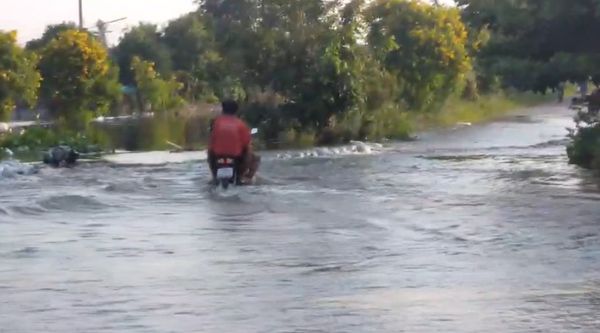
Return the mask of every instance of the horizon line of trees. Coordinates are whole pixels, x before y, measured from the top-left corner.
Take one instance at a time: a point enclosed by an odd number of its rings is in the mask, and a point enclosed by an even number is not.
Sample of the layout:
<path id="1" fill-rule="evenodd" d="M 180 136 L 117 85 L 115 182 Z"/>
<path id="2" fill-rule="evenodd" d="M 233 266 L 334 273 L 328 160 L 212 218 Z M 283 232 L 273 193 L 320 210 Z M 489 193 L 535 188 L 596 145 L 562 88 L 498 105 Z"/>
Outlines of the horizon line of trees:
<path id="1" fill-rule="evenodd" d="M 130 29 L 113 49 L 107 50 L 88 31 L 80 31 L 70 22 L 49 26 L 41 38 L 28 42 L 24 51 L 12 40 L 4 43 L 14 51 L 13 59 L 31 57 L 27 64 L 13 64 L 12 72 L 27 72 L 40 74 L 29 83 L 32 98 L 17 100 L 14 94 L 0 97 L 8 105 L 0 116 L 6 119 L 15 103 L 25 102 L 34 103 L 36 97 L 50 109 L 51 115 L 71 126 L 81 126 L 93 116 L 108 113 L 122 98 L 122 86 L 136 87 L 139 104 L 156 111 L 175 109 L 186 102 L 214 102 L 224 98 L 238 99 L 245 107 L 248 120 L 279 132 L 290 129 L 319 131 L 350 115 L 362 124 L 379 111 L 395 109 L 401 112 L 406 110 L 427 111 L 437 108 L 452 94 L 461 88 L 471 71 L 475 46 L 457 8 L 434 6 L 421 1 L 383 0 L 374 1 L 354 0 L 349 2 L 320 0 L 291 1 L 279 0 L 198 0 L 198 10 L 172 20 L 162 29 L 155 25 L 141 24 Z"/>

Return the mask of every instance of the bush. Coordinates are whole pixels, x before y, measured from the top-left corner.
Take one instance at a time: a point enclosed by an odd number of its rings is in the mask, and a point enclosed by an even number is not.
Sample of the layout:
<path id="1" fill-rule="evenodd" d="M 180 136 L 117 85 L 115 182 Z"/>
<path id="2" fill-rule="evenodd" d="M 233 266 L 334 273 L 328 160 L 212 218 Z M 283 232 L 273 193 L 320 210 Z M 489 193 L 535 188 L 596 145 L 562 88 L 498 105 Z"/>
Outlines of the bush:
<path id="1" fill-rule="evenodd" d="M 495 94 L 500 92 L 502 88 L 502 81 L 499 76 L 490 74 L 477 74 L 477 80 L 476 84 L 479 92 L 486 94 Z"/>
<path id="2" fill-rule="evenodd" d="M 567 148 L 567 152 L 569 157 L 570 163 L 578 165 L 585 168 L 600 170 L 600 124 L 596 124 L 595 126 L 591 127 L 580 128 L 571 134 L 572 142 Z"/>
<path id="3" fill-rule="evenodd" d="M 567 151 L 569 157 L 570 163 L 578 165 L 587 168 L 592 168 L 600 171 L 600 89 L 585 98 L 588 104 L 588 108 L 578 111 L 576 118 L 575 116 L 576 129 L 570 131 L 570 135 L 572 142 Z"/>
<path id="4" fill-rule="evenodd" d="M 99 152 L 106 142 L 106 138 L 99 132 L 92 130 L 85 133 L 78 133 L 66 130 L 61 130 L 52 128 L 32 127 L 19 132 L 14 132 L 0 139 L 0 148 L 8 148 L 16 152 L 23 151 L 30 151 L 30 152 L 42 150 L 58 145 L 67 145 L 72 147 L 82 153 Z"/>
<path id="5" fill-rule="evenodd" d="M 370 121 L 365 116 L 364 112 L 358 109 L 353 109 L 341 117 L 339 121 L 334 122 L 330 128 L 327 128 L 321 132 L 319 142 L 322 144 L 329 145 L 349 142 L 351 140 L 362 140 L 366 139 L 368 130 L 367 129 L 370 125 Z"/>
<path id="6" fill-rule="evenodd" d="M 477 81 L 474 79 L 467 79 L 465 83 L 464 89 L 463 89 L 461 97 L 466 100 L 473 101 L 477 100 L 479 97 L 479 92 L 477 84 Z"/>
<path id="7" fill-rule="evenodd" d="M 413 129 L 407 112 L 404 112 L 399 106 L 390 103 L 382 106 L 378 109 L 369 111 L 363 111 L 359 109 L 354 109 L 348 112 L 319 133 L 317 143 L 321 145 L 330 145 L 343 143 L 347 143 L 352 140 L 371 141 L 377 141 L 385 139 L 398 139 L 402 140 L 410 138 L 410 135 Z"/>
<path id="8" fill-rule="evenodd" d="M 280 148 L 307 148 L 314 147 L 316 141 L 316 137 L 313 131 L 299 131 L 293 128 L 282 132 L 278 135 L 277 146 Z"/>
<path id="9" fill-rule="evenodd" d="M 576 129 L 570 130 L 570 138 L 573 140 L 567 149 L 570 163 L 578 165 L 585 168 L 600 170 L 600 120 L 599 113 L 600 105 L 591 100 L 588 108 L 579 111 L 575 119 L 576 125 Z"/>
<path id="10" fill-rule="evenodd" d="M 288 121 L 284 121 L 284 118 L 280 106 L 258 102 L 254 102 L 242 108 L 242 117 L 252 126 L 259 128 L 259 141 L 269 148 L 277 148 L 282 133 L 289 129 Z"/>
<path id="11" fill-rule="evenodd" d="M 371 116 L 367 118 L 367 122 L 364 124 L 363 131 L 366 135 L 366 139 L 370 140 L 393 139 L 400 139 L 404 140 L 409 139 L 413 129 L 407 112 L 400 110 L 395 106 L 390 105 L 374 112 Z"/>

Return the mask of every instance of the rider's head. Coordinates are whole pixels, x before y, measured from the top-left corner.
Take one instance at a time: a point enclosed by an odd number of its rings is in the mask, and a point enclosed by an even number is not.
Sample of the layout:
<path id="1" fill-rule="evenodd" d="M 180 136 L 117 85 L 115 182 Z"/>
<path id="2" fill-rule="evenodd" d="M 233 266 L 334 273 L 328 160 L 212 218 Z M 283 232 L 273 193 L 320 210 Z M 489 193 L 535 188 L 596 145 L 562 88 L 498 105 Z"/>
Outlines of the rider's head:
<path id="1" fill-rule="evenodd" d="M 233 100 L 224 100 L 222 103 L 222 110 L 223 114 L 228 115 L 236 115 L 238 111 L 239 107 L 237 103 Z"/>

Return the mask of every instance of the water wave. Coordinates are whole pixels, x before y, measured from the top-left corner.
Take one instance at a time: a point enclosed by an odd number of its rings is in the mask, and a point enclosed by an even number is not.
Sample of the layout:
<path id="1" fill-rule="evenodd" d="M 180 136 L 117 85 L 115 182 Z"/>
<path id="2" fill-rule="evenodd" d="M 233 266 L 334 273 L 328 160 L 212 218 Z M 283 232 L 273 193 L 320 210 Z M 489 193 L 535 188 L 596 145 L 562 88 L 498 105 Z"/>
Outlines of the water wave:
<path id="1" fill-rule="evenodd" d="M 24 247 L 24 248 L 14 251 L 8 255 L 11 257 L 16 258 L 32 258 L 36 256 L 40 250 L 36 247 Z"/>
<path id="2" fill-rule="evenodd" d="M 139 182 L 120 182 L 118 183 L 113 183 L 106 185 L 104 189 L 106 192 L 115 193 L 126 193 L 128 194 L 138 192 L 143 189 L 144 185 L 143 187 Z"/>
<path id="3" fill-rule="evenodd" d="M 286 152 L 277 154 L 277 159 L 288 159 L 311 158 L 329 158 L 338 156 L 357 155 L 370 155 L 379 153 L 383 151 L 383 145 L 378 143 L 369 143 L 357 141 L 352 141 L 350 144 L 336 147 L 321 147 L 304 150 Z"/>
<path id="4" fill-rule="evenodd" d="M 426 156 L 422 155 L 417 157 L 419 158 L 429 160 L 443 161 L 456 162 L 465 162 L 493 158 L 496 156 L 490 155 L 480 154 L 478 155 L 440 155 Z"/>
<path id="5" fill-rule="evenodd" d="M 206 151 L 173 152 L 165 151 L 139 152 L 123 152 L 105 156 L 101 159 L 114 165 L 137 166 L 153 165 L 151 166 L 201 161 L 208 159 Z M 350 144 L 336 147 L 322 147 L 290 152 L 280 153 L 275 156 L 279 159 L 330 157 L 352 155 L 368 155 L 378 153 L 383 150 L 383 145 L 376 143 L 369 143 L 357 141 L 352 141 Z"/>
<path id="6" fill-rule="evenodd" d="M 11 178 L 15 177 L 19 175 L 30 175 L 34 174 L 38 172 L 38 168 L 32 165 L 22 163 L 15 160 L 8 160 L 0 162 L 0 179 L 5 178 Z"/>
<path id="7" fill-rule="evenodd" d="M 93 210 L 98 210 L 106 208 L 111 206 L 98 201 L 94 198 L 85 196 L 77 195 L 59 195 L 55 196 L 52 196 L 45 199 L 39 201 L 39 205 L 44 208 L 50 210 L 70 211 Z"/>
<path id="8" fill-rule="evenodd" d="M 529 147 L 527 148 L 545 148 L 561 146 L 567 146 L 571 141 L 571 140 L 567 138 L 563 138 L 563 139 L 550 140 L 548 141 L 536 144 Z"/>
<path id="9" fill-rule="evenodd" d="M 11 211 L 21 215 L 32 216 L 40 216 L 47 212 L 47 210 L 40 207 L 36 205 L 37 206 L 14 206 L 10 207 Z"/>

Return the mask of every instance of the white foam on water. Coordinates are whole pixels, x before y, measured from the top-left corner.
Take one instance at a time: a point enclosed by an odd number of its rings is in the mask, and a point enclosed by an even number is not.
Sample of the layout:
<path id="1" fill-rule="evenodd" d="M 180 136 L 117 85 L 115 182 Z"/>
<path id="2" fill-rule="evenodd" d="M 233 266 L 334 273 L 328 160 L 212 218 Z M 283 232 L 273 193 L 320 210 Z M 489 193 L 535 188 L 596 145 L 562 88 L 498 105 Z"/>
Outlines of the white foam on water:
<path id="1" fill-rule="evenodd" d="M 15 160 L 9 160 L 5 161 L 0 161 L 0 179 L 5 178 L 11 178 L 15 177 L 19 175 L 29 175 L 37 173 L 37 169 L 34 165 L 26 164 L 22 163 Z"/>
<path id="2" fill-rule="evenodd" d="M 238 200 L 240 199 L 241 189 L 239 186 L 231 186 L 227 189 L 224 189 L 220 186 L 216 187 L 211 187 L 210 190 L 209 190 L 214 199 Z"/>
<path id="3" fill-rule="evenodd" d="M 102 157 L 102 160 L 115 164 L 124 165 L 160 165 L 174 163 L 182 163 L 194 161 L 206 160 L 207 156 L 206 151 L 173 152 L 165 151 L 152 151 L 150 152 L 122 152 Z"/>
<path id="4" fill-rule="evenodd" d="M 277 158 L 282 159 L 291 159 L 314 158 L 327 158 L 339 156 L 354 155 L 369 155 L 381 153 L 383 150 L 383 145 L 376 143 L 368 143 L 357 141 L 353 141 L 349 144 L 344 146 L 334 147 L 320 147 L 306 150 L 286 152 L 277 154 Z"/>
<path id="5" fill-rule="evenodd" d="M 206 151 L 175 152 L 163 151 L 139 152 L 118 151 L 114 154 L 106 155 L 101 158 L 104 161 L 115 164 L 124 165 L 160 165 L 174 163 L 181 163 L 206 160 L 207 156 Z M 306 150 L 285 152 L 275 155 L 280 159 L 315 158 L 332 157 L 348 155 L 369 155 L 379 153 L 383 151 L 383 145 L 376 143 L 367 143 L 353 140 L 350 144 L 338 147 L 320 147 Z"/>

